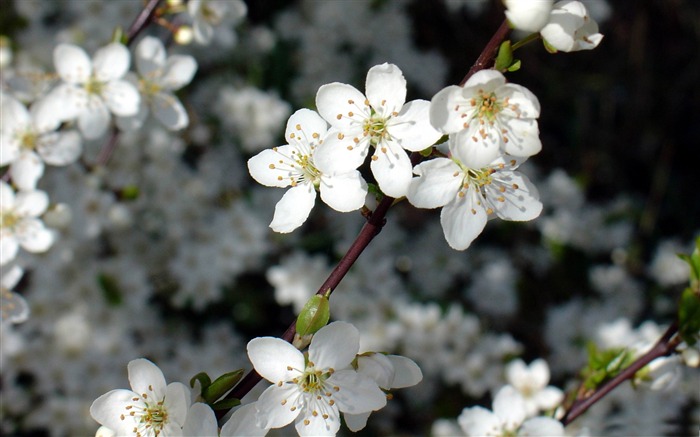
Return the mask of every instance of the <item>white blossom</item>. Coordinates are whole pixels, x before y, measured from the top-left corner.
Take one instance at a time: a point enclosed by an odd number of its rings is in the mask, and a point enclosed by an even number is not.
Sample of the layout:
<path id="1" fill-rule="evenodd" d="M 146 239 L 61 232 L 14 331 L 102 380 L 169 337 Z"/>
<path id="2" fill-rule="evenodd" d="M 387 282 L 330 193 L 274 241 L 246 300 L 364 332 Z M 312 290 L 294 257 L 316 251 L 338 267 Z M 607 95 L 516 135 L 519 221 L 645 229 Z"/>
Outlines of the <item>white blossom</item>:
<path id="1" fill-rule="evenodd" d="M 559 51 L 569 52 L 583 50 L 590 50 L 596 48 L 603 39 L 603 35 L 598 32 L 598 24 L 589 16 L 585 4 L 579 1 L 565 0 L 555 4 L 550 16 L 549 21 L 540 31 L 541 36 L 545 40 L 547 45 Z"/>
<path id="2" fill-rule="evenodd" d="M 24 298 L 13 290 L 21 278 L 24 272 L 21 267 L 15 265 L 3 272 L 0 282 L 0 324 L 5 322 L 20 323 L 25 322 L 29 315 L 29 306 Z"/>
<path id="3" fill-rule="evenodd" d="M 215 27 L 225 28 L 224 21 L 227 20 L 234 24 L 241 20 L 247 13 L 247 6 L 242 0 L 190 0 L 187 4 L 187 10 L 193 21 L 193 35 L 196 42 L 203 45 L 208 45 L 214 36 Z M 228 39 L 230 44 L 235 43 L 235 34 L 231 32 L 226 39 Z"/>
<path id="4" fill-rule="evenodd" d="M 519 85 L 507 83 L 503 74 L 495 70 L 481 70 L 475 74 L 462 86 L 448 86 L 433 97 L 430 108 L 430 121 L 440 131 L 447 134 L 456 134 L 455 140 L 465 152 L 480 155 L 482 165 L 494 160 L 499 154 L 505 153 L 519 157 L 528 157 L 538 153 L 541 149 L 537 119 L 540 113 L 540 105 L 538 99 L 527 89 Z"/>
<path id="5" fill-rule="evenodd" d="M 289 144 L 263 151 L 248 161 L 248 168 L 252 177 L 262 185 L 274 187 L 291 187 L 277 204 L 274 216 L 270 226 L 276 232 L 289 233 L 305 222 L 315 202 L 317 188 L 323 201 L 332 208 L 341 212 L 355 211 L 364 205 L 368 187 L 357 169 L 349 169 L 343 172 L 331 172 L 316 159 L 317 152 L 325 146 L 324 141 L 326 137 L 327 124 L 316 112 L 306 109 L 301 109 L 293 114 L 288 121 L 285 136 Z"/>
<path id="6" fill-rule="evenodd" d="M 530 32 L 538 32 L 548 21 L 553 2 L 553 0 L 503 0 L 506 7 L 505 15 L 514 28 Z"/>
<path id="7" fill-rule="evenodd" d="M 522 395 L 524 401 L 526 413 L 528 417 L 534 416 L 541 411 L 547 411 L 555 409 L 562 402 L 564 397 L 564 393 L 556 387 L 547 385 L 550 379 L 549 365 L 542 359 L 537 359 L 526 365 L 520 358 L 508 363 L 505 369 L 507 382 L 511 385 Z"/>
<path id="8" fill-rule="evenodd" d="M 316 98 L 316 103 L 319 113 L 338 133 L 329 136 L 323 150 L 319 151 L 317 162 L 332 172 L 345 171 L 359 167 L 367 157 L 370 146 L 374 147 L 370 168 L 381 190 L 392 198 L 405 196 L 411 177 L 411 163 L 406 151 L 420 151 L 432 145 L 441 135 L 429 123 L 428 114 L 430 103 L 423 100 L 416 100 L 406 103 L 406 81 L 400 69 L 392 64 L 385 63 L 371 68 L 368 72 L 366 80 L 366 96 L 352 86 L 338 82 L 320 86 Z"/>

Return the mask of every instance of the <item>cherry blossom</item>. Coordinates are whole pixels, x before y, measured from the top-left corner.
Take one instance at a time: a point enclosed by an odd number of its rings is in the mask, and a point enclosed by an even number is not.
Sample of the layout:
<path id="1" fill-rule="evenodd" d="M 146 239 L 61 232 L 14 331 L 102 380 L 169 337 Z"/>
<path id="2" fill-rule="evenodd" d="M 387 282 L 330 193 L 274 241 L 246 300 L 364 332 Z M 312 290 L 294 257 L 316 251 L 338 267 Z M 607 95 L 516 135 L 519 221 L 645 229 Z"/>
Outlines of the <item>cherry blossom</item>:
<path id="1" fill-rule="evenodd" d="M 117 43 L 111 43 L 96 52 L 92 60 L 82 48 L 69 44 L 60 44 L 54 50 L 54 63 L 58 74 L 63 82 L 54 89 L 47 98 L 52 100 L 52 104 L 61 107 L 62 120 L 70 120 L 77 117 L 78 127 L 86 139 L 96 139 L 103 135 L 107 129 L 110 121 L 110 112 L 118 116 L 131 116 L 136 114 L 139 108 L 140 98 L 138 91 L 132 84 L 122 78 L 130 67 L 130 53 L 124 45 Z"/>
<path id="2" fill-rule="evenodd" d="M 355 327 L 345 322 L 334 322 L 321 329 L 314 335 L 306 355 L 282 339 L 269 337 L 255 338 L 248 343 L 248 355 L 257 373 L 274 384 L 265 390 L 256 403 L 257 425 L 263 428 L 280 428 L 294 421 L 297 432 L 302 436 L 335 435 L 340 426 L 339 413 L 361 414 L 380 409 L 386 404 L 386 398 L 373 379 L 354 370 L 351 365 L 359 349 L 359 333 Z"/>
<path id="3" fill-rule="evenodd" d="M 49 201 L 45 192 L 37 190 L 28 190 L 15 193 L 7 183 L 0 181 L 0 265 L 4 265 L 15 258 L 20 246 L 31 253 L 45 252 L 52 244 L 54 240 L 53 234 L 47 229 L 39 218 L 47 209 Z"/>
<path id="4" fill-rule="evenodd" d="M 419 176 L 412 180 L 407 196 L 410 203 L 419 208 L 432 208 L 443 207 L 440 219 L 445 237 L 449 245 L 456 250 L 465 250 L 483 230 L 489 218 L 496 216 L 504 220 L 517 221 L 525 221 L 535 219 L 542 211 L 542 205 L 538 199 L 537 189 L 526 176 L 514 171 L 523 160 L 500 156 L 486 165 L 479 153 L 469 153 L 459 145 L 457 137 L 453 135 L 447 142 L 451 158 L 437 158 L 421 163 L 414 168 L 414 173 Z"/>
<path id="5" fill-rule="evenodd" d="M 153 363 L 148 360 L 142 358 L 128 362 L 128 376 L 132 390 L 120 389 L 113 390 L 97 398 L 90 407 L 90 414 L 99 423 L 114 431 L 118 435 L 160 436 L 183 435 L 182 429 L 187 417 L 190 404 L 190 391 L 183 383 L 174 382 L 167 385 L 162 371 Z"/>
<path id="6" fill-rule="evenodd" d="M 23 269 L 15 264 L 9 269 L 3 272 L 0 282 L 0 323 L 8 321 L 12 323 L 22 323 L 29 317 L 29 308 L 25 299 L 13 290 L 23 275 Z"/>
<path id="7" fill-rule="evenodd" d="M 455 139 L 460 148 L 471 149 L 482 155 L 483 162 L 491 161 L 503 153 L 519 157 L 527 157 L 538 153 L 541 149 L 537 119 L 540 113 L 540 104 L 535 95 L 525 88 L 519 85 L 507 83 L 503 74 L 495 70 L 482 70 L 473 75 L 463 86 L 448 86 L 436 94 L 431 101 L 430 114 L 431 123 L 440 131 L 447 134 L 457 134 Z"/>
<path id="8" fill-rule="evenodd" d="M 531 32 L 538 32 L 548 21 L 552 6 L 553 0 L 504 0 L 506 8 L 505 15 L 514 28 Z"/>
<path id="9" fill-rule="evenodd" d="M 52 112 L 52 108 L 48 108 L 45 101 L 40 101 L 33 104 L 30 111 L 21 103 L 11 96 L 2 93 L 2 102 L 0 108 L 0 118 L 3 122 L 0 126 L 0 166 L 10 165 L 10 172 L 14 185 L 23 190 L 31 190 L 35 188 L 38 180 L 44 172 L 44 163 L 58 166 L 70 164 L 78 159 L 82 149 L 80 136 L 76 130 L 56 131 L 59 125 L 59 121 Z"/>
<path id="10" fill-rule="evenodd" d="M 537 359 L 526 365 L 521 359 L 516 359 L 508 364 L 505 370 L 508 383 L 518 390 L 523 397 L 525 404 L 526 412 L 528 417 L 535 415 L 541 411 L 547 411 L 555 409 L 563 400 L 564 394 L 559 388 L 552 386 L 548 386 L 550 375 L 549 367 L 544 359 Z"/>
<path id="11" fill-rule="evenodd" d="M 548 23 L 539 31 L 548 46 L 559 51 L 569 52 L 583 50 L 590 50 L 596 48 L 603 39 L 603 35 L 598 32 L 598 24 L 589 16 L 585 4 L 579 1 L 565 0 L 555 4 Z"/>
<path id="12" fill-rule="evenodd" d="M 289 144 L 265 150 L 248 160 L 248 168 L 251 175 L 255 180 L 263 185 L 273 187 L 291 187 L 277 204 L 274 216 L 270 226 L 276 232 L 289 233 L 305 222 L 315 202 L 317 188 L 323 201 L 332 208 L 341 212 L 347 212 L 359 209 L 363 206 L 367 192 L 367 186 L 359 171 L 353 168 L 342 172 L 331 172 L 315 158 L 317 153 L 325 147 L 324 141 L 327 131 L 327 124 L 316 112 L 306 109 L 300 109 L 292 115 L 288 121 L 285 136 Z"/>
<path id="13" fill-rule="evenodd" d="M 222 25 L 224 20 L 228 17 L 231 21 L 236 22 L 243 18 L 247 12 L 247 6 L 242 0 L 190 0 L 187 4 L 187 10 L 193 21 L 193 35 L 196 42 L 205 45 L 209 44 L 214 36 L 214 27 Z M 228 39 L 235 39 L 235 34 Z"/>
<path id="14" fill-rule="evenodd" d="M 120 117 L 116 120 L 120 128 L 127 130 L 140 128 L 145 120 L 150 110 L 158 120 L 170 130 L 180 130 L 188 125 L 189 119 L 186 111 L 182 104 L 173 92 L 190 83 L 197 69 L 197 64 L 194 58 L 188 55 L 174 55 L 167 57 L 165 48 L 158 38 L 147 36 L 142 39 L 136 47 L 135 56 L 136 67 L 139 74 L 138 79 L 131 75 L 127 77 L 135 83 L 141 93 L 141 99 L 138 111 L 135 115 L 127 117 Z"/>
<path id="15" fill-rule="evenodd" d="M 368 71 L 366 82 L 366 96 L 350 85 L 335 82 L 320 87 L 316 97 L 316 103 L 319 113 L 338 133 L 327 138 L 326 147 L 317 155 L 317 161 L 332 172 L 358 168 L 364 161 L 371 145 L 374 149 L 370 166 L 381 190 L 392 198 L 405 196 L 411 177 L 411 162 L 405 151 L 419 151 L 431 146 L 442 135 L 431 126 L 428 117 L 430 103 L 424 100 L 416 100 L 406 103 L 406 81 L 400 69 L 392 64 L 385 63 L 373 67 Z"/>

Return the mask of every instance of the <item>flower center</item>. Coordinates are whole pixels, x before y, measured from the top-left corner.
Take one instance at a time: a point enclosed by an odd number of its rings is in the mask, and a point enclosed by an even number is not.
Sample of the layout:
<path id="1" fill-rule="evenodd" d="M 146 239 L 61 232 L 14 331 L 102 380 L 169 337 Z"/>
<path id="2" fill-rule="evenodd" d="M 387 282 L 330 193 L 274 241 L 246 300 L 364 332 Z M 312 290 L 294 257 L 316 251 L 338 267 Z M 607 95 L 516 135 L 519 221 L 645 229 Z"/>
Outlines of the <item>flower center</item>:
<path id="1" fill-rule="evenodd" d="M 389 133 L 387 127 L 387 123 L 388 119 L 380 116 L 372 111 L 374 113 L 369 118 L 364 121 L 363 128 L 363 134 L 370 137 L 370 144 L 375 147 L 385 139 L 389 137 Z"/>
<path id="2" fill-rule="evenodd" d="M 19 139 L 20 147 L 27 150 L 34 150 L 36 146 L 38 135 L 31 130 L 27 130 L 19 135 Z"/>
<path id="3" fill-rule="evenodd" d="M 315 369 L 311 361 L 304 371 L 300 379 L 296 381 L 301 391 L 308 393 L 314 393 L 323 391 L 325 380 L 333 373 L 333 369 L 329 369 L 325 374 L 323 370 Z"/>
<path id="4" fill-rule="evenodd" d="M 0 229 L 12 229 L 16 225 L 19 220 L 18 216 L 9 211 L 4 212 L 0 211 Z"/>
<path id="5" fill-rule="evenodd" d="M 146 79 L 139 79 L 139 90 L 145 95 L 149 96 L 153 96 L 159 93 L 162 89 L 160 85 L 154 81 L 150 81 Z"/>
<path id="6" fill-rule="evenodd" d="M 487 93 L 479 89 L 477 97 L 471 99 L 470 103 L 472 107 L 478 107 L 477 112 L 477 117 L 481 120 L 486 120 L 490 122 L 493 122 L 498 114 L 504 107 L 493 92 Z"/>
<path id="7" fill-rule="evenodd" d="M 85 89 L 88 94 L 95 95 L 102 95 L 104 88 L 104 82 L 99 81 L 92 75 L 85 85 Z"/>

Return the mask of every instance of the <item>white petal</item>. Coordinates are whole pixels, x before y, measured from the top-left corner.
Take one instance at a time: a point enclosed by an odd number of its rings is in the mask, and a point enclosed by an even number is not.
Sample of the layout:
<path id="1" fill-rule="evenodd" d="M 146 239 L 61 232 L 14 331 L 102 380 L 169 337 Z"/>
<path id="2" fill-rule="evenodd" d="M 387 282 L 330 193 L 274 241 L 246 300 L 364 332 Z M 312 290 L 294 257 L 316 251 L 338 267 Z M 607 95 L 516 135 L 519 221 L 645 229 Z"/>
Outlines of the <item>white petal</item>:
<path id="1" fill-rule="evenodd" d="M 476 130 L 480 129 L 478 121 L 474 120 L 468 129 L 462 131 L 451 135 L 448 141 L 448 146 L 452 157 L 459 161 L 463 166 L 473 169 L 481 169 L 491 163 L 501 155 L 500 148 L 501 140 L 500 133 L 494 129 L 488 129 L 486 137 L 482 137 Z"/>
<path id="2" fill-rule="evenodd" d="M 501 171 L 494 175 L 498 182 L 483 186 L 485 193 L 498 217 L 505 220 L 516 221 L 526 221 L 531 220 L 539 216 L 543 207 L 539 199 L 538 191 L 526 176 L 518 172 Z"/>
<path id="3" fill-rule="evenodd" d="M 294 161 L 290 158 L 295 149 L 288 145 L 270 149 L 266 149 L 249 159 L 247 164 L 250 175 L 259 183 L 265 186 L 272 187 L 288 187 L 291 183 L 290 176 L 293 177 L 297 176 L 298 171 L 290 171 L 291 166 L 295 165 Z"/>
<path id="4" fill-rule="evenodd" d="M 329 377 L 326 381 L 329 386 L 335 386 L 340 388 L 333 393 L 333 397 L 339 410 L 344 413 L 358 414 L 378 410 L 382 408 L 386 405 L 386 395 L 372 379 L 360 374 L 353 370 L 339 370 Z"/>
<path id="5" fill-rule="evenodd" d="M 395 198 L 399 198 L 405 196 L 408 190 L 412 177 L 412 165 L 410 159 L 406 153 L 396 142 L 390 141 L 386 141 L 378 145 L 371 161 L 370 167 L 380 189 L 387 195 Z"/>
<path id="6" fill-rule="evenodd" d="M 255 414 L 256 416 L 256 403 L 255 402 L 238 407 L 233 413 L 228 421 L 222 426 L 220 436 L 223 437 L 261 437 L 267 434 L 267 429 L 258 427 L 256 424 Z M 216 435 L 215 433 L 211 435 Z"/>
<path id="7" fill-rule="evenodd" d="M 127 405 L 131 404 L 131 399 L 136 395 L 132 391 L 121 389 L 117 389 L 104 394 L 97 398 L 90 407 L 90 414 L 95 421 L 119 434 L 130 431 L 129 427 L 133 428 L 134 421 L 133 417 L 127 417 L 124 421 L 120 417 L 123 413 Z"/>
<path id="8" fill-rule="evenodd" d="M 130 65 L 130 54 L 127 48 L 123 45 L 119 43 L 111 43 L 97 50 L 93 58 L 93 66 L 96 79 L 103 82 L 106 82 L 122 78 L 128 70 Z"/>
<path id="9" fill-rule="evenodd" d="M 172 382 L 166 388 L 164 398 L 164 407 L 168 410 L 169 422 L 176 424 L 181 429 L 185 422 L 190 404 L 191 393 L 188 387 L 179 382 Z"/>
<path id="10" fill-rule="evenodd" d="M 82 140 L 78 132 L 74 130 L 67 130 L 69 131 L 58 132 L 43 136 L 37 147 L 38 152 L 42 158 L 47 164 L 59 166 L 66 165 L 75 162 L 82 152 Z"/>
<path id="11" fill-rule="evenodd" d="M 535 397 L 536 402 L 539 409 L 544 410 L 550 410 L 555 408 L 560 405 L 564 398 L 564 394 L 562 390 L 556 387 L 552 386 L 547 386 L 540 391 Z"/>
<path id="12" fill-rule="evenodd" d="M 285 137 L 289 144 L 293 144 L 300 142 L 307 145 L 317 143 L 324 137 L 328 129 L 328 123 L 316 112 L 305 108 L 297 110 L 288 120 L 285 131 Z"/>
<path id="13" fill-rule="evenodd" d="M 167 129 L 172 130 L 179 130 L 187 127 L 189 120 L 188 114 L 179 100 L 174 94 L 161 92 L 152 97 L 151 106 L 153 114 L 160 122 L 164 124 Z"/>
<path id="14" fill-rule="evenodd" d="M 422 372 L 416 363 L 412 360 L 406 357 L 395 355 L 387 355 L 387 357 L 393 366 L 394 368 L 394 378 L 389 388 L 393 389 L 409 387 L 413 386 L 419 383 L 423 378 Z"/>
<path id="15" fill-rule="evenodd" d="M 355 129 L 352 129 L 342 133 L 334 129 L 329 132 L 320 146 L 318 146 L 314 152 L 314 162 L 317 168 L 325 174 L 344 173 L 349 172 L 356 169 L 362 165 L 366 159 L 369 149 L 369 137 L 363 136 L 362 130 L 359 126 Z M 354 143 L 353 138 L 361 138 L 358 143 Z"/>
<path id="16" fill-rule="evenodd" d="M 10 133 L 6 134 L 3 132 L 0 136 L 0 166 L 4 166 L 9 164 L 20 156 L 20 143 L 16 137 Z"/>
<path id="17" fill-rule="evenodd" d="M 88 104 L 88 95 L 85 89 L 81 87 L 65 83 L 59 85 L 42 100 L 42 104 L 41 113 L 48 113 L 52 116 L 56 117 L 59 121 L 71 121 L 80 115 L 86 108 Z"/>
<path id="18" fill-rule="evenodd" d="M 123 80 L 114 80 L 104 85 L 103 96 L 106 104 L 115 115 L 122 116 L 128 116 L 137 114 L 141 97 L 137 89 L 130 82 Z"/>
<path id="19" fill-rule="evenodd" d="M 502 435 L 502 427 L 499 418 L 492 412 L 482 407 L 478 407 L 465 408 L 458 417 L 458 422 L 463 432 L 469 437 L 496 436 Z"/>
<path id="20" fill-rule="evenodd" d="M 301 352 L 289 343 L 279 338 L 267 337 L 253 338 L 247 345 L 247 350 L 248 356 L 256 371 L 264 378 L 273 383 L 277 383 L 281 381 L 289 381 L 298 376 L 302 372 L 305 367 L 304 358 Z M 296 370 L 287 370 L 290 367 Z"/>
<path id="21" fill-rule="evenodd" d="M 397 113 L 401 110 L 406 98 L 406 81 L 401 71 L 396 65 L 385 63 L 373 67 L 368 71 L 366 82 L 366 94 L 370 104 L 377 113 L 383 117 L 388 117 L 393 113 Z"/>
<path id="22" fill-rule="evenodd" d="M 263 428 L 280 428 L 290 423 L 301 413 L 302 409 L 297 399 L 300 395 L 299 387 L 295 384 L 286 384 L 282 386 L 273 385 L 267 388 L 260 396 L 258 400 L 255 404 L 256 413 L 256 426 Z M 291 409 L 296 406 L 297 408 Z"/>
<path id="23" fill-rule="evenodd" d="M 466 250 L 474 240 L 483 231 L 488 219 L 485 209 L 481 203 L 482 199 L 480 195 L 470 188 L 466 192 L 464 197 L 460 197 L 444 206 L 441 212 L 440 220 L 446 240 L 453 249 L 460 250 Z"/>
<path id="24" fill-rule="evenodd" d="M 353 432 L 357 432 L 363 429 L 366 425 L 368 419 L 371 413 L 370 411 L 366 413 L 356 414 L 344 414 L 345 422 L 348 428 Z"/>
<path id="25" fill-rule="evenodd" d="M 376 382 L 379 387 L 386 390 L 390 389 L 394 378 L 395 370 L 392 363 L 387 356 L 381 353 L 373 353 L 369 354 L 364 354 L 357 357 L 357 372 L 370 378 Z"/>
<path id="26" fill-rule="evenodd" d="M 320 195 L 322 200 L 329 206 L 337 211 L 344 212 L 348 212 L 358 210 L 365 204 L 365 200 L 368 190 L 367 184 L 358 170 L 348 173 L 344 173 L 322 178 L 320 188 Z"/>
<path id="27" fill-rule="evenodd" d="M 15 185 L 21 190 L 34 190 L 38 181 L 44 172 L 44 163 L 35 152 L 25 151 L 11 164 L 10 174 Z"/>
<path id="28" fill-rule="evenodd" d="M 19 248 L 19 244 L 17 240 L 13 234 L 3 228 L 0 232 L 0 265 L 4 265 L 13 260 L 16 256 Z"/>
<path id="29" fill-rule="evenodd" d="M 339 370 L 347 367 L 355 357 L 359 350 L 360 342 L 360 335 L 358 329 L 349 323 L 343 322 L 333 322 L 319 330 L 313 337 L 309 347 L 309 360 L 314 363 L 315 367 L 321 369 L 333 368 Z"/>
<path id="30" fill-rule="evenodd" d="M 505 152 L 511 155 L 519 157 L 527 157 L 532 156 L 540 152 L 542 147 L 541 141 L 539 137 L 539 131 L 537 121 L 533 119 L 510 119 L 505 126 L 507 133 L 505 134 L 509 141 L 505 145 Z"/>
<path id="31" fill-rule="evenodd" d="M 548 21 L 552 7 L 553 0 L 536 0 L 532 1 L 518 0 L 504 0 L 507 9 L 505 15 L 514 28 L 529 32 L 538 32 Z"/>
<path id="32" fill-rule="evenodd" d="M 430 123 L 434 128 L 443 133 L 453 133 L 465 129 L 463 125 L 466 120 L 461 117 L 462 112 L 458 110 L 460 105 L 468 104 L 463 96 L 463 88 L 455 85 L 444 88 L 440 91 L 432 98 L 429 113 Z"/>
<path id="33" fill-rule="evenodd" d="M 23 131 L 29 127 L 31 123 L 31 120 L 29 112 L 23 104 L 9 94 L 2 93 L 0 103 L 0 118 L 2 122 L 0 129 L 3 133 L 10 132 Z"/>
<path id="34" fill-rule="evenodd" d="M 92 64 L 86 52 L 81 48 L 77 46 L 68 44 L 59 44 L 54 50 L 53 54 L 54 62 L 58 75 L 66 82 L 73 84 L 78 84 L 85 83 L 91 75 L 92 69 Z"/>
<path id="35" fill-rule="evenodd" d="M 13 209 L 15 204 L 15 193 L 9 184 L 1 180 L 0 181 L 0 211 L 4 211 Z"/>
<path id="36" fill-rule="evenodd" d="M 398 116 L 391 118 L 388 130 L 390 135 L 405 149 L 411 151 L 420 151 L 434 144 L 442 135 L 442 133 L 433 128 L 430 122 L 430 102 L 423 100 L 414 100 L 404 105 Z"/>
<path id="37" fill-rule="evenodd" d="M 419 208 L 437 208 L 445 205 L 454 199 L 462 183 L 462 173 L 459 167 L 451 160 L 447 158 L 436 158 L 417 165 L 413 170 L 419 177 L 412 180 L 407 193 L 407 197 L 410 203 Z"/>
<path id="38" fill-rule="evenodd" d="M 31 218 L 25 218 L 15 226 L 15 236 L 19 244 L 26 250 L 33 253 L 38 253 L 45 252 L 53 244 L 54 238 L 52 233 L 44 227 L 44 224 L 40 220 Z"/>
<path id="39" fill-rule="evenodd" d="M 362 121 L 370 116 L 370 108 L 365 102 L 366 98 L 362 93 L 352 86 L 336 82 L 336 83 L 327 84 L 320 87 L 316 96 L 316 106 L 320 115 L 332 126 L 344 132 L 362 123 Z"/>
<path id="40" fill-rule="evenodd" d="M 483 90 L 485 93 L 489 93 L 504 85 L 506 83 L 505 76 L 499 71 L 491 69 L 484 69 L 486 70 L 481 70 L 474 74 L 464 85 L 465 91 L 465 96 L 470 96 L 474 94 L 479 90 Z"/>
<path id="41" fill-rule="evenodd" d="M 191 406 L 187 414 L 186 420 L 182 431 L 184 436 L 202 437 L 217 436 L 218 434 L 218 428 L 215 414 L 211 407 L 206 404 L 198 402 Z"/>
<path id="42" fill-rule="evenodd" d="M 506 365 L 505 372 L 507 381 L 512 385 L 516 387 L 521 387 L 529 382 L 529 370 L 527 366 L 522 359 L 517 359 L 510 362 Z"/>
<path id="43" fill-rule="evenodd" d="M 197 62 L 192 56 L 184 55 L 173 55 L 167 60 L 163 75 L 159 81 L 160 85 L 169 90 L 178 90 L 191 82 L 197 70 Z"/>
<path id="44" fill-rule="evenodd" d="M 498 416 L 506 430 L 515 430 L 522 424 L 526 417 L 526 411 L 524 399 L 520 393 L 512 386 L 506 385 L 499 390 L 495 396 L 493 402 L 493 411 Z"/>
<path id="45" fill-rule="evenodd" d="M 508 105 L 503 108 L 501 114 L 507 114 L 512 117 L 527 118 L 538 118 L 540 114 L 540 104 L 536 96 L 526 88 L 516 84 L 506 84 L 496 89 L 497 98 L 502 101 L 507 99 Z"/>
<path id="46" fill-rule="evenodd" d="M 62 114 L 64 108 L 56 101 L 45 97 L 33 103 L 30 110 L 32 119 L 32 123 L 37 133 L 48 133 L 57 129 L 62 121 L 66 118 L 64 114 Z"/>
<path id="47" fill-rule="evenodd" d="M 534 384 L 535 387 L 540 388 L 544 388 L 548 383 L 550 379 L 550 373 L 549 368 L 546 362 L 542 359 L 537 359 L 532 361 L 528 367 L 529 372 L 529 376 Z"/>
<path id="48" fill-rule="evenodd" d="M 166 394 L 166 381 L 162 372 L 155 364 L 148 360 L 143 358 L 139 358 L 131 361 L 127 364 L 128 377 L 132 390 L 141 396 L 145 393 L 150 398 L 152 397 L 161 401 Z"/>
<path id="49" fill-rule="evenodd" d="M 526 420 L 518 431 L 518 436 L 526 437 L 549 437 L 566 436 L 563 425 L 558 421 L 552 418 L 546 417 L 537 417 Z"/>
<path id="50" fill-rule="evenodd" d="M 136 114 L 129 116 L 117 117 L 115 121 L 117 126 L 120 130 L 127 131 L 131 131 L 136 130 L 141 128 L 147 119 L 150 112 L 146 100 L 142 98 L 140 101 L 138 110 Z"/>
<path id="51" fill-rule="evenodd" d="M 166 51 L 164 46 L 160 39 L 152 36 L 145 36 L 138 44 L 135 51 L 135 61 L 137 70 L 140 75 L 148 79 L 152 79 L 161 75 L 160 69 L 165 65 L 166 59 Z"/>
<path id="52" fill-rule="evenodd" d="M 291 232 L 300 226 L 306 221 L 315 202 L 316 192 L 312 184 L 305 183 L 289 189 L 275 207 L 275 212 L 270 227 L 276 232 L 283 233 L 287 233 Z"/>
<path id="53" fill-rule="evenodd" d="M 300 437 L 310 437 L 335 436 L 339 430 L 340 426 L 340 417 L 335 406 L 331 407 L 330 412 L 328 407 L 324 405 L 325 409 L 321 410 L 314 405 L 324 402 L 326 400 L 320 400 L 309 406 L 307 411 L 324 411 L 327 417 L 322 414 L 312 415 L 314 414 L 299 415 L 295 422 L 295 428 Z"/>
<path id="54" fill-rule="evenodd" d="M 25 217 L 36 217 L 42 214 L 47 209 L 49 202 L 48 196 L 45 192 L 37 190 L 33 190 L 29 191 L 21 191 L 16 194 L 14 200 L 14 210 L 17 215 Z"/>
<path id="55" fill-rule="evenodd" d="M 110 113 L 107 107 L 100 98 L 93 97 L 88 105 L 89 107 L 82 111 L 78 117 L 78 127 L 85 138 L 90 140 L 99 138 L 106 132 L 109 125 L 110 118 Z"/>

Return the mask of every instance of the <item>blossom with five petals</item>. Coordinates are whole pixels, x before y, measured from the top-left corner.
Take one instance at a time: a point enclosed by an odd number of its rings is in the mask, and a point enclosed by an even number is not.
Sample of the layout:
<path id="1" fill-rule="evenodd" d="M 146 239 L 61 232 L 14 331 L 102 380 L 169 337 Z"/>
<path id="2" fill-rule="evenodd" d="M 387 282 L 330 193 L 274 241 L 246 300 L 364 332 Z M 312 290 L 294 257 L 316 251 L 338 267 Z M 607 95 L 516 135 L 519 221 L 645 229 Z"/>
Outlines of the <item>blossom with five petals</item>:
<path id="1" fill-rule="evenodd" d="M 541 149 L 537 119 L 540 113 L 539 101 L 530 91 L 519 85 L 507 83 L 503 74 L 495 70 L 481 70 L 472 76 L 463 86 L 448 86 L 436 94 L 431 101 L 430 114 L 431 123 L 440 131 L 447 134 L 456 134 L 455 140 L 461 148 L 469 148 L 482 155 L 484 160 L 488 162 L 493 160 L 503 153 L 519 157 L 527 157 L 538 153 Z"/>
<path id="2" fill-rule="evenodd" d="M 370 168 L 380 188 L 385 194 L 394 197 L 405 196 L 411 177 L 411 163 L 406 151 L 419 151 L 431 146 L 442 135 L 431 126 L 428 117 L 430 102 L 423 100 L 416 100 L 406 103 L 406 81 L 400 69 L 392 64 L 385 63 L 371 68 L 366 77 L 366 96 L 353 86 L 340 83 L 327 84 L 320 87 L 316 97 L 316 104 L 320 114 L 338 132 L 326 139 L 326 147 L 318 153 L 317 162 L 332 172 L 357 168 L 364 162 L 370 146 L 375 147 Z"/>
<path id="3" fill-rule="evenodd" d="M 117 43 L 111 43 L 96 52 L 92 60 L 82 48 L 69 44 L 60 44 L 54 50 L 54 63 L 58 74 L 63 81 L 47 97 L 56 106 L 60 106 L 62 113 L 62 120 L 67 121 L 77 117 L 78 127 L 86 139 L 97 139 L 106 132 L 110 121 L 110 112 L 118 116 L 131 116 L 137 113 L 140 101 L 140 97 L 136 88 L 123 78 L 130 66 L 130 53 L 124 45 Z"/>
<path id="4" fill-rule="evenodd" d="M 256 371 L 273 384 L 264 391 L 256 403 L 257 425 L 262 428 L 280 428 L 294 421 L 297 432 L 302 436 L 316 436 L 335 435 L 340 427 L 340 413 L 360 414 L 380 409 L 386 404 L 386 397 L 372 378 L 359 373 L 352 368 L 351 364 L 359 350 L 359 331 L 353 326 L 344 322 L 334 322 L 319 330 L 312 338 L 307 356 L 282 339 L 269 337 L 255 338 L 247 344 L 248 355 Z"/>
<path id="5" fill-rule="evenodd" d="M 514 171 L 522 161 L 501 156 L 490 162 L 484 161 L 484 157 L 477 152 L 462 148 L 453 134 L 448 141 L 450 158 L 439 157 L 422 163 L 414 167 L 414 173 L 419 176 L 412 180 L 407 196 L 410 203 L 419 208 L 432 208 L 443 207 L 440 218 L 445 237 L 449 245 L 456 250 L 465 250 L 483 230 L 488 220 L 494 216 L 511 221 L 525 221 L 535 219 L 542 211 L 542 205 L 538 199 L 537 189 L 526 176 Z"/>
<path id="6" fill-rule="evenodd" d="M 270 226 L 275 232 L 286 233 L 291 232 L 305 222 L 315 202 L 317 188 L 320 192 L 321 199 L 332 208 L 341 212 L 347 212 L 359 209 L 363 206 L 367 192 L 367 186 L 359 171 L 352 167 L 342 172 L 331 172 L 316 159 L 318 154 L 325 146 L 324 141 L 328 128 L 327 124 L 316 112 L 306 109 L 300 109 L 289 118 L 285 134 L 288 144 L 263 151 L 248 160 L 248 168 L 252 177 L 262 185 L 273 187 L 291 187 L 277 204 L 274 216 Z"/>
<path id="7" fill-rule="evenodd" d="M 589 16 L 585 5 L 579 1 L 565 0 L 555 4 L 550 16 L 549 21 L 540 31 L 542 37 L 548 47 L 558 51 L 569 52 L 583 50 L 590 50 L 596 48 L 603 39 L 603 35 L 598 32 L 598 24 Z"/>

